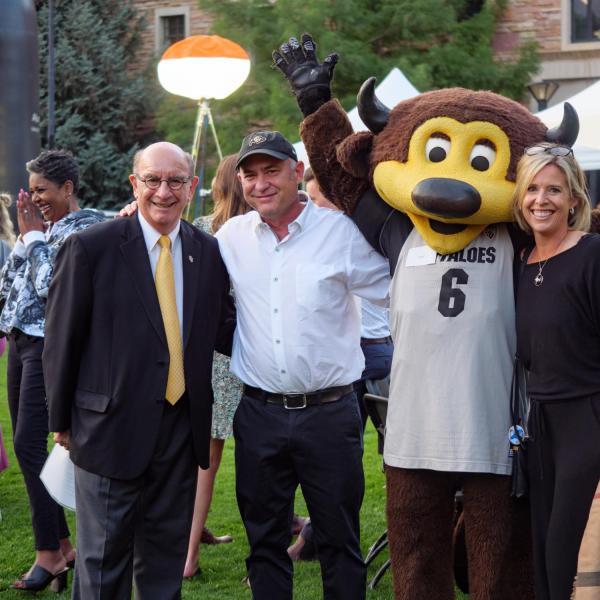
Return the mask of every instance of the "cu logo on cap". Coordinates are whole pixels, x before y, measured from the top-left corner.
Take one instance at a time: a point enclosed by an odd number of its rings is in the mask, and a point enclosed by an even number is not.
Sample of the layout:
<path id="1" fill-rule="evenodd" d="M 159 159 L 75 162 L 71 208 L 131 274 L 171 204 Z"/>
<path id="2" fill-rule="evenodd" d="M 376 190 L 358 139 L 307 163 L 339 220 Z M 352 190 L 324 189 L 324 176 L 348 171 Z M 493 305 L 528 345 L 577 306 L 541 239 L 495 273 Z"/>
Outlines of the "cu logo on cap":
<path id="1" fill-rule="evenodd" d="M 255 144 L 259 144 L 264 142 L 266 141 L 266 137 L 259 135 L 255 135 L 257 136 L 252 137 L 249 143 L 249 146 L 251 146 Z"/>

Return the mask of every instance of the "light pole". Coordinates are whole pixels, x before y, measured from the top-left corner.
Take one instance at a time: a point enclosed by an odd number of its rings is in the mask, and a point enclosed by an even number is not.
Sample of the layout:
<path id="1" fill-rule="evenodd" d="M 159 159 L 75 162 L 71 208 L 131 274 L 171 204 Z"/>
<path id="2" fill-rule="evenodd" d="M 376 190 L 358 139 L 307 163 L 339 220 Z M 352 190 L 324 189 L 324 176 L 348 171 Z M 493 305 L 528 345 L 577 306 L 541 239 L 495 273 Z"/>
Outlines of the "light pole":
<path id="1" fill-rule="evenodd" d="M 223 99 L 229 96 L 243 84 L 250 72 L 250 60 L 246 51 L 234 42 L 216 35 L 196 35 L 183 39 L 167 48 L 158 64 L 158 79 L 164 89 L 171 93 L 196 100 L 198 108 L 192 148 L 193 168 L 200 178 L 196 194 L 200 194 L 203 187 L 206 158 L 206 143 L 209 127 L 215 141 L 219 160 L 223 159 L 209 103 L 209 99 Z M 200 215 L 203 211 L 203 198 L 199 195 L 200 203 Z"/>
<path id="2" fill-rule="evenodd" d="M 543 80 L 528 85 L 527 88 L 537 102 L 538 108 L 538 112 L 547 108 L 549 100 L 550 100 L 559 87 L 559 82 L 548 80 Z"/>

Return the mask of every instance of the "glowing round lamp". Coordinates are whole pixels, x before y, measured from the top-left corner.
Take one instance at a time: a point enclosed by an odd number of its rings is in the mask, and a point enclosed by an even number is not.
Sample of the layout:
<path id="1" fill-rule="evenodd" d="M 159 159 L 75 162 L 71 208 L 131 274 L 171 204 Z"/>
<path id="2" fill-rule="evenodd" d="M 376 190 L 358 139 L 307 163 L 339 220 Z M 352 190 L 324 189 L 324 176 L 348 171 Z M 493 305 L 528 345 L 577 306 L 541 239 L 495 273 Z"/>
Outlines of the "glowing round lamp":
<path id="1" fill-rule="evenodd" d="M 242 85 L 250 72 L 250 60 L 246 51 L 235 42 L 216 35 L 194 35 L 175 43 L 167 48 L 158 64 L 158 76 L 161 86 L 171 93 L 196 100 L 205 99 L 222 99 L 227 97 Z"/>

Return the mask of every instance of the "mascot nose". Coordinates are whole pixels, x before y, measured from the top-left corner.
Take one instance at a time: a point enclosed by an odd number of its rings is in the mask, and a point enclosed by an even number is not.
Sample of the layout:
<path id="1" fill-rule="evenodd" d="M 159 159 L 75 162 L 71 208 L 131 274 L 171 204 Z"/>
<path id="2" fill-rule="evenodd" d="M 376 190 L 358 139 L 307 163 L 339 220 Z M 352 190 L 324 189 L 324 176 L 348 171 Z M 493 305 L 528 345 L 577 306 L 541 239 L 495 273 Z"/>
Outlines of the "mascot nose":
<path id="1" fill-rule="evenodd" d="M 414 204 L 422 210 L 432 215 L 447 218 L 462 218 L 467 217 L 477 212 L 481 205 L 481 198 L 479 193 L 474 187 L 463 181 L 443 178 L 429 178 L 419 182 L 412 191 L 412 199 Z"/>

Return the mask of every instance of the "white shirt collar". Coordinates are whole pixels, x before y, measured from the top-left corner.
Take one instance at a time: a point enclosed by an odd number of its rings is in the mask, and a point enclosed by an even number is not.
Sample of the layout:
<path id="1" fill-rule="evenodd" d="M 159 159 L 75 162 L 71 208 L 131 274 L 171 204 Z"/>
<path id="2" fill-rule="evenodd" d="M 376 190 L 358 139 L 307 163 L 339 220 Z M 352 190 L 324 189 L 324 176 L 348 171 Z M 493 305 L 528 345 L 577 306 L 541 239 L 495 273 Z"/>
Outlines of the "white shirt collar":
<path id="1" fill-rule="evenodd" d="M 139 210 L 137 213 L 144 238 L 148 253 L 152 251 L 162 234 L 157 231 L 148 223 Z M 180 221 L 178 220 L 175 227 L 168 235 L 171 241 L 172 249 L 179 233 L 180 227 Z"/>
<path id="2" fill-rule="evenodd" d="M 303 209 L 293 222 L 288 225 L 288 230 L 290 233 L 295 229 L 301 229 L 306 226 L 306 222 L 310 217 L 310 213 L 314 208 L 314 204 L 308 195 L 303 191 L 298 191 L 298 195 L 300 202 L 304 205 Z M 263 221 L 257 210 L 252 211 L 255 231 L 264 230 L 268 228 L 268 224 Z"/>

